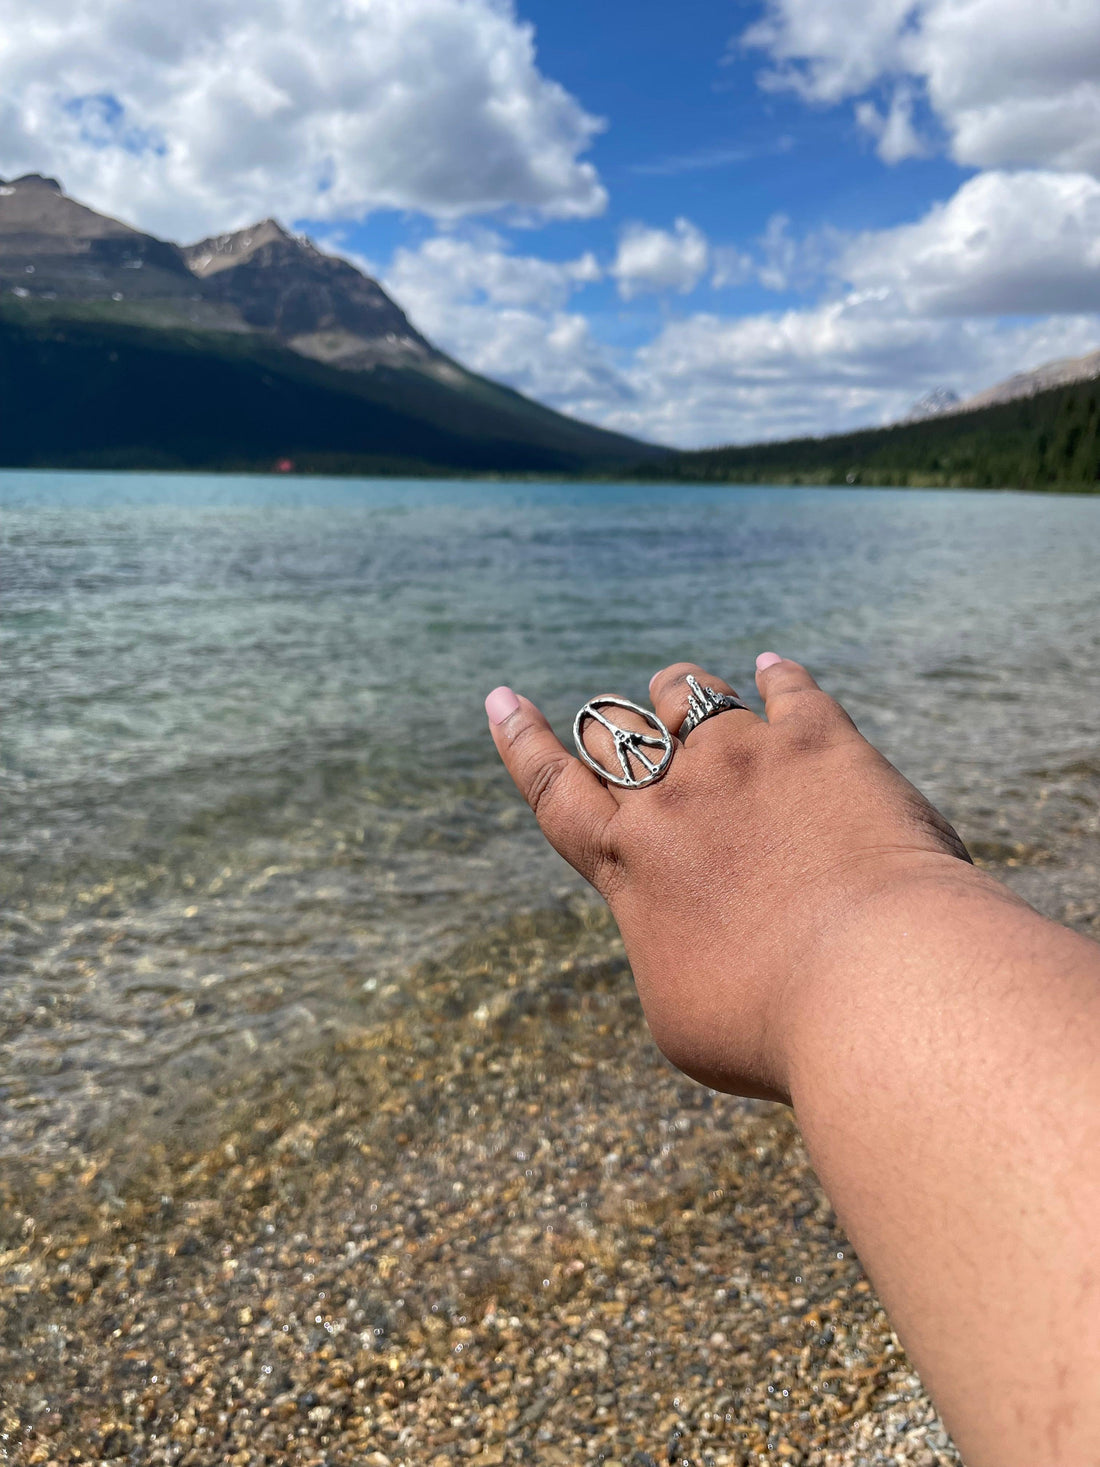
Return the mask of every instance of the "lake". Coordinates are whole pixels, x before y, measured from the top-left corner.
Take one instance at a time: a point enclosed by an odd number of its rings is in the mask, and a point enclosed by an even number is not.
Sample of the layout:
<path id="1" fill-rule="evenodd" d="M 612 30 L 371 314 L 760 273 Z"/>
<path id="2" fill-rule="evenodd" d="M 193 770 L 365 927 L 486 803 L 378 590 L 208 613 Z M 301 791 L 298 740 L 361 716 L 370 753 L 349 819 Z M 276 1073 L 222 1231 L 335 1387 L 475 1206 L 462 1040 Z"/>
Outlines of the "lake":
<path id="1" fill-rule="evenodd" d="M 278 1070 L 296 1050 L 385 1013 L 415 1015 L 421 967 L 520 912 L 536 913 L 567 956 L 583 886 L 545 845 L 498 763 L 484 725 L 483 694 L 506 681 L 538 701 L 565 737 L 577 706 L 605 690 L 644 700 L 650 674 L 669 660 L 696 659 L 751 696 L 753 656 L 769 647 L 806 662 L 891 758 L 947 812 L 974 851 L 1055 911 L 1092 902 L 1100 795 L 1100 498 L 920 491 L 281 479 L 3 472 L 0 476 L 3 619 L 2 882 L 4 983 L 0 995 L 0 1156 L 92 1151 L 107 1125 L 171 1124 L 172 1109 L 231 1072 Z"/>

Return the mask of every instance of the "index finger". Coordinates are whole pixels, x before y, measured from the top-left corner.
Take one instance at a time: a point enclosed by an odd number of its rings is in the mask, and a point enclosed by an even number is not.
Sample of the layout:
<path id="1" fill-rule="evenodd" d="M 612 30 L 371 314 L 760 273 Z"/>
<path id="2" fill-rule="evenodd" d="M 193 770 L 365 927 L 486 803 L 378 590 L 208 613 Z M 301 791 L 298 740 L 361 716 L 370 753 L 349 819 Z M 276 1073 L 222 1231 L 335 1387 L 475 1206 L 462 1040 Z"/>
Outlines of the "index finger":
<path id="1" fill-rule="evenodd" d="M 609 856 L 606 841 L 607 826 L 619 807 L 609 792 L 586 766 L 566 751 L 537 706 L 505 687 L 495 689 L 485 701 L 493 740 L 508 771 L 552 846 L 593 885 L 598 885 L 598 872 Z"/>

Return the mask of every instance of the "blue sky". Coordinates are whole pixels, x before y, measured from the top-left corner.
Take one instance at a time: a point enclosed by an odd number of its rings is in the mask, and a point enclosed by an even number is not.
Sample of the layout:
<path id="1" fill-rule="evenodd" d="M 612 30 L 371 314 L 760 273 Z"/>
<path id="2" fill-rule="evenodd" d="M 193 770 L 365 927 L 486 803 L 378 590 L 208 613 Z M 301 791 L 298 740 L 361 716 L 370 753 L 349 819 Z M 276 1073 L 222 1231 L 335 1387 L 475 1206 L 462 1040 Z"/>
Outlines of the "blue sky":
<path id="1" fill-rule="evenodd" d="M 767 92 L 757 84 L 768 58 L 738 39 L 762 7 L 698 0 L 677 7 L 651 0 L 609 0 L 588 8 L 542 0 L 518 5 L 518 17 L 534 25 L 540 67 L 606 124 L 587 151 L 608 192 L 607 210 L 583 221 L 539 221 L 537 240 L 497 219 L 493 223 L 521 254 L 533 250 L 542 258 L 566 260 L 592 249 L 612 259 L 621 232 L 640 221 L 670 231 L 685 217 L 719 249 L 759 254 L 838 226 L 851 232 L 900 224 L 953 191 L 972 171 L 939 154 L 909 160 L 904 170 L 883 162 L 850 111 L 808 103 L 788 92 Z M 743 313 L 776 310 L 815 298 L 822 282 L 812 260 L 803 260 L 787 282 L 773 270 L 768 287 L 751 274 L 714 288 L 714 272 L 704 272 L 692 291 L 642 292 L 625 304 L 610 276 L 588 284 L 573 299 L 604 341 L 620 349 L 641 346 L 668 317 L 697 310 Z M 383 213 L 339 232 L 339 241 L 377 269 L 400 247 L 434 232 L 431 219 Z M 326 222 L 298 216 L 299 229 L 335 239 Z"/>
<path id="2" fill-rule="evenodd" d="M 77 197 L 159 234 L 186 241 L 275 215 L 374 272 L 429 336 L 468 364 L 588 420 L 678 444 L 744 441 L 893 420 L 933 386 L 969 393 L 1021 368 L 1100 347 L 1100 32 L 1093 0 L 936 0 L 602 0 L 198 0 L 170 9 L 157 0 L 0 1 L 8 44 L 0 59 L 0 173 L 50 171 Z"/>

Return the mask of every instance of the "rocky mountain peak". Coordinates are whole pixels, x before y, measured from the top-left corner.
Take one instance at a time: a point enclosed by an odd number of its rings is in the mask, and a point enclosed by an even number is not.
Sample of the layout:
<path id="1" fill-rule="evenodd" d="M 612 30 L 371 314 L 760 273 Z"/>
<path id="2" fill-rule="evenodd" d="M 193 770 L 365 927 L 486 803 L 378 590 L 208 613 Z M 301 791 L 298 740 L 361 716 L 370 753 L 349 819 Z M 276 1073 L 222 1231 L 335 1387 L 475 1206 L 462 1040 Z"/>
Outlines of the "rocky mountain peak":
<path id="1" fill-rule="evenodd" d="M 966 410 L 976 409 L 1031 396 L 1050 389 L 1100 377 L 1100 349 L 1080 357 L 1058 359 L 1044 364 L 1032 370 L 1018 373 L 966 400 L 962 407 Z"/>
<path id="2" fill-rule="evenodd" d="M 236 231 L 214 236 L 184 247 L 183 252 L 190 268 L 198 276 L 205 277 L 227 268 L 237 265 L 272 245 L 287 247 L 292 251 L 301 244 L 275 219 L 269 218 Z"/>
<path id="3" fill-rule="evenodd" d="M 921 421 L 956 411 L 961 401 L 959 394 L 952 388 L 944 386 L 937 386 L 922 396 L 912 407 L 907 415 L 900 421 L 909 423 Z"/>
<path id="4" fill-rule="evenodd" d="M 136 239 L 150 237 L 111 217 L 97 212 L 68 197 L 56 180 L 36 174 L 28 174 L 0 185 L 0 233 L 6 240 L 15 235 L 54 241 L 48 248 L 58 249 L 58 242 L 67 240 L 72 248 L 81 247 L 79 243 L 97 239 L 130 237 Z"/>
<path id="5" fill-rule="evenodd" d="M 133 319 L 154 325 L 193 324 L 217 330 L 268 332 L 300 354 L 353 371 L 382 366 L 412 368 L 446 380 L 459 370 L 422 337 L 378 283 L 348 261 L 326 253 L 305 237 L 296 237 L 273 217 L 184 247 L 158 239 L 66 197 L 58 181 L 32 173 L 0 185 L 0 295 L 51 301 L 101 302 Z"/>
<path id="6" fill-rule="evenodd" d="M 194 274 L 202 281 L 206 298 L 235 308 L 249 326 L 274 333 L 301 353 L 344 368 L 361 369 L 380 365 L 425 367 L 441 360 L 378 283 L 350 262 L 320 250 L 307 238 L 290 234 L 277 220 L 267 219 L 244 229 L 203 240 L 184 248 L 183 255 Z"/>
<path id="7" fill-rule="evenodd" d="M 59 193 L 63 192 L 60 182 L 52 177 L 47 177 L 37 173 L 28 173 L 7 182 L 0 180 L 0 186 L 11 189 L 26 188 L 44 188 Z"/>
<path id="8" fill-rule="evenodd" d="M 116 302 L 154 299 L 188 302 L 200 292 L 177 247 L 69 198 L 55 179 L 29 173 L 0 185 L 0 293 L 26 298 Z"/>

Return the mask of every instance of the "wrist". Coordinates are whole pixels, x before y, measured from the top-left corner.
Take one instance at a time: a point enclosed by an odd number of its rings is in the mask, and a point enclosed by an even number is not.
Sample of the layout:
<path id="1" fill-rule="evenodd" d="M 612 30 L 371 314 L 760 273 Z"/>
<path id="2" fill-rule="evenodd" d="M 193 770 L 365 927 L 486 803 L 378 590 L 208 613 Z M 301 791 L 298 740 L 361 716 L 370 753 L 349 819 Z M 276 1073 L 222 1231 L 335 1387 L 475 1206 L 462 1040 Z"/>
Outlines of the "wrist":
<path id="1" fill-rule="evenodd" d="M 958 979 L 1016 921 L 1046 923 L 1019 896 L 974 866 L 944 852 L 906 852 L 881 859 L 865 881 L 848 883 L 841 897 L 820 921 L 781 991 L 771 1027 L 775 1040 L 774 1064 L 787 1098 L 795 1105 L 818 1067 L 841 1062 L 853 1045 L 887 1043 L 890 1032 L 905 1031 L 908 1013 L 945 1021 L 954 1001 L 963 998 Z"/>

